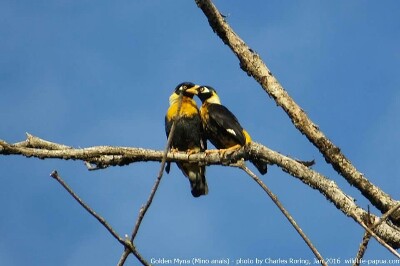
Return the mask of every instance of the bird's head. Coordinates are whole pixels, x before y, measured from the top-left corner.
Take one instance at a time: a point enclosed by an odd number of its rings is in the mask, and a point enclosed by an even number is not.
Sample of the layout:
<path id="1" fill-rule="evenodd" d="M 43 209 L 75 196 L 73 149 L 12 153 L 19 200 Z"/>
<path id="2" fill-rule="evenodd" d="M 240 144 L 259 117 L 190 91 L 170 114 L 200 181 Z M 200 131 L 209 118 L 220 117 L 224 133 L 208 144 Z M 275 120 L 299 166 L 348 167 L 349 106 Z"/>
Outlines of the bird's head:
<path id="1" fill-rule="evenodd" d="M 192 89 L 189 91 L 197 95 L 203 103 L 206 102 L 208 103 L 221 104 L 219 97 L 216 91 L 213 87 L 209 86 L 201 86 L 194 90 Z"/>
<path id="2" fill-rule="evenodd" d="M 197 85 L 191 82 L 184 82 L 179 84 L 178 84 L 171 96 L 169 98 L 170 103 L 172 103 L 178 100 L 181 93 L 182 93 L 184 97 L 186 97 L 193 98 L 193 97 L 196 93 L 192 92 L 197 90 L 200 86 L 201 85 Z"/>

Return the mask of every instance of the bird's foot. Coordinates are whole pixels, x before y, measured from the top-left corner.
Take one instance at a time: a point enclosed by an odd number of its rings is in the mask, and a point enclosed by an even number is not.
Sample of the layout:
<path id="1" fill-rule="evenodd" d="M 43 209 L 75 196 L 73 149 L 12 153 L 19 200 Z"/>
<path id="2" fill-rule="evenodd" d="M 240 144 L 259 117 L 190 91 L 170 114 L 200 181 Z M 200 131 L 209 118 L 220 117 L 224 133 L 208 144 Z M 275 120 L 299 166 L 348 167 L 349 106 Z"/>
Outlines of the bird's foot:
<path id="1" fill-rule="evenodd" d="M 187 149 L 186 153 L 189 155 L 191 155 L 199 152 L 199 150 L 197 149 Z"/>
<path id="2" fill-rule="evenodd" d="M 180 151 L 176 148 L 171 148 L 170 151 L 171 153 L 175 153 Z"/>
<path id="3" fill-rule="evenodd" d="M 214 153 L 218 153 L 219 151 L 220 150 L 213 149 L 211 150 L 206 150 L 204 151 L 206 155 L 206 156 Z"/>
<path id="4" fill-rule="evenodd" d="M 223 157 L 228 156 L 232 154 L 243 146 L 240 145 L 238 144 L 235 145 L 226 149 L 221 149 L 217 150 L 219 153 L 220 157 Z"/>

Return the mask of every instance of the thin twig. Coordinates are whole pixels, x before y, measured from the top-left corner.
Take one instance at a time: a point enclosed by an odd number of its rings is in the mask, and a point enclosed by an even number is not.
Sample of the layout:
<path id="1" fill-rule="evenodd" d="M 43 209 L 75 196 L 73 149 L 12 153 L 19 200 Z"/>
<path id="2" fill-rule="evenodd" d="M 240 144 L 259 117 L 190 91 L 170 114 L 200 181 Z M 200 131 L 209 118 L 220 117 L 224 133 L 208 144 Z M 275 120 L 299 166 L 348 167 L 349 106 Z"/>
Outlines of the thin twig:
<path id="1" fill-rule="evenodd" d="M 132 242 L 128 240 L 126 240 L 119 236 L 119 235 L 109 224 L 103 217 L 98 214 L 81 199 L 66 183 L 61 177 L 55 169 L 50 175 L 52 177 L 59 182 L 72 197 L 88 212 L 102 224 L 111 234 L 115 239 L 123 245 L 125 246 L 125 248 L 130 250 L 143 265 L 150 265 L 141 255 L 136 249 L 136 248 Z"/>
<path id="2" fill-rule="evenodd" d="M 244 161 L 239 161 L 236 165 L 243 170 L 259 184 L 261 188 L 265 191 L 275 204 L 280 210 L 288 220 L 303 239 L 322 265 L 326 266 L 328 265 L 323 258 L 311 241 L 302 230 L 291 215 L 290 214 L 284 207 L 277 197 L 265 184 L 260 178 L 256 175 L 245 165 Z"/>
<path id="3" fill-rule="evenodd" d="M 361 220 L 360 222 L 361 226 L 370 234 L 383 246 L 389 250 L 390 252 L 398 258 L 400 259 L 400 254 L 383 240 L 378 236 L 370 229 L 369 229 L 367 225 L 365 225 Z"/>
<path id="4" fill-rule="evenodd" d="M 362 240 L 354 262 L 353 266 L 359 266 L 361 262 L 367 248 L 369 241 L 371 238 L 371 234 L 366 231 L 365 230 Z M 400 203 L 399 203 L 393 207 L 387 212 L 377 221 L 373 224 L 372 225 L 368 224 L 369 228 L 373 230 L 380 224 L 386 220 L 389 216 L 399 208 L 400 208 Z M 370 219 L 370 215 L 367 216 L 369 217 L 367 218 Z M 369 207 L 368 210 L 368 215 L 369 211 Z"/>
<path id="5" fill-rule="evenodd" d="M 394 213 L 396 210 L 400 208 L 400 202 L 398 203 L 394 206 L 387 212 L 375 223 L 374 224 L 371 229 L 373 229 L 380 224 L 390 217 L 390 215 Z"/>
<path id="6" fill-rule="evenodd" d="M 181 108 L 182 100 L 182 92 L 180 95 L 179 102 L 177 110 L 178 115 L 175 117 L 169 134 L 161 163 L 159 172 L 155 183 L 152 189 L 148 199 L 146 203 L 140 210 L 138 219 L 133 230 L 131 240 L 132 238 L 132 242 L 136 236 L 142 221 L 145 215 L 151 204 L 155 194 L 157 190 L 163 175 L 166 162 L 167 154 L 171 145 L 172 139 L 175 131 L 177 118 L 178 120 L 179 118 L 179 113 Z"/>
<path id="7" fill-rule="evenodd" d="M 151 190 L 149 197 L 144 206 L 140 207 L 139 214 L 132 232 L 131 237 L 132 244 L 137 234 L 143 219 L 147 211 L 152 203 L 153 199 L 161 181 L 164 171 L 165 165 L 167 161 L 167 155 L 171 145 L 176 126 L 176 122 L 180 117 L 180 113 L 182 102 L 182 98 L 183 96 L 182 91 L 179 96 L 178 102 L 177 115 L 173 119 L 173 123 L 168 137 L 166 146 L 164 150 L 159 172 L 155 182 Z M 131 250 L 125 249 L 117 265 L 119 266 L 123 266 Z"/>
<path id="8" fill-rule="evenodd" d="M 33 148 L 37 148 L 51 150 L 57 150 L 72 149 L 72 147 L 60 144 L 59 144 L 45 140 L 44 140 L 33 135 L 27 132 L 26 133 L 27 139 L 24 141 L 22 146 Z"/>
<path id="9" fill-rule="evenodd" d="M 363 237 L 355 259 L 354 258 L 354 262 L 353 266 L 359 266 L 362 259 L 364 257 L 365 251 L 367 251 L 368 244 L 370 239 L 371 239 L 371 235 L 366 231 L 365 230 Z M 367 226 L 372 226 L 373 221 L 371 216 L 371 212 L 368 204 L 368 213 L 365 220 L 366 220 Z M 372 231 L 372 228 L 370 227 L 371 229 Z"/>
<path id="10" fill-rule="evenodd" d="M 368 246 L 371 235 L 366 231 L 365 231 L 355 259 L 354 260 L 353 266 L 359 266 L 362 259 L 365 253 Z M 370 206 L 368 205 L 367 211 L 368 211 L 366 218 L 366 223 L 372 230 L 371 226 L 373 222 L 370 210 Z"/>
<path id="11" fill-rule="evenodd" d="M 371 235 L 366 231 L 365 230 L 360 246 L 353 264 L 353 266 L 359 266 L 361 262 L 366 250 L 370 239 L 371 239 Z"/>

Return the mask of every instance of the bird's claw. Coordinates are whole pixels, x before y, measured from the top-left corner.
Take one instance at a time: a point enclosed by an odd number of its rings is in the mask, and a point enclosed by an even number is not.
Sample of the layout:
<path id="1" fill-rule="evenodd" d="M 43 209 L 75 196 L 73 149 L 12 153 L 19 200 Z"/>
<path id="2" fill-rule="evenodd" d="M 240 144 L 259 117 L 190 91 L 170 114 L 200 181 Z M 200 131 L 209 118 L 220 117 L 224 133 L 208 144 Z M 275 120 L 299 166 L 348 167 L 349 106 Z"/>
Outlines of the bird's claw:
<path id="1" fill-rule="evenodd" d="M 211 154 L 219 152 L 219 150 L 213 150 L 215 149 L 211 150 L 206 150 L 204 151 L 206 155 L 206 156 Z"/>
<path id="2" fill-rule="evenodd" d="M 176 148 L 171 148 L 170 151 L 171 153 L 175 153 L 180 151 Z"/>

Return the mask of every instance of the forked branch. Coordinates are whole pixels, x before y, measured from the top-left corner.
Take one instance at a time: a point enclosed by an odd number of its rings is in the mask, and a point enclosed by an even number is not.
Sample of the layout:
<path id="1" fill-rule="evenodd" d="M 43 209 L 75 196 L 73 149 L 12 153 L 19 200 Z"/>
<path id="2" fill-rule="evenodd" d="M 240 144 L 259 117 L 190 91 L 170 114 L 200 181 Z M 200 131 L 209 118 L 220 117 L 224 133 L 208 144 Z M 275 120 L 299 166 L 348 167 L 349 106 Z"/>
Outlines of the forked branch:
<path id="1" fill-rule="evenodd" d="M 289 117 L 296 128 L 309 139 L 312 144 L 317 147 L 324 157 L 326 161 L 330 163 L 336 171 L 344 177 L 350 184 L 354 186 L 377 208 L 384 213 L 399 203 L 378 187 L 370 182 L 365 176 L 354 167 L 337 146 L 332 143 L 319 128 L 307 115 L 301 107 L 293 100 L 267 67 L 258 54 L 252 49 L 235 33 L 215 6 L 210 0 L 195 0 L 196 3 L 206 16 L 210 25 L 213 30 L 221 39 L 230 48 L 240 61 L 240 66 L 248 75 L 253 77 L 262 87 L 269 96 L 275 100 L 276 104 L 284 110 Z M 400 211 L 398 210 L 389 217 L 392 221 L 400 225 Z"/>
<path id="2" fill-rule="evenodd" d="M 358 251 L 353 266 L 358 266 L 362 260 L 363 257 L 367 248 L 369 241 L 372 235 L 371 234 L 367 229 L 364 234 Z M 367 218 L 365 223 L 367 227 L 371 230 L 374 230 L 374 228 L 383 222 L 394 212 L 399 208 L 400 208 L 400 203 L 393 207 L 378 220 L 374 223 L 373 224 L 370 220 L 370 214 L 368 209 L 369 214 Z M 398 252 L 394 250 L 389 247 L 385 246 L 386 243 L 383 243 L 379 242 L 383 245 L 391 252 L 397 257 L 400 258 L 400 256 Z M 379 241 L 378 238 L 377 241 Z"/>

